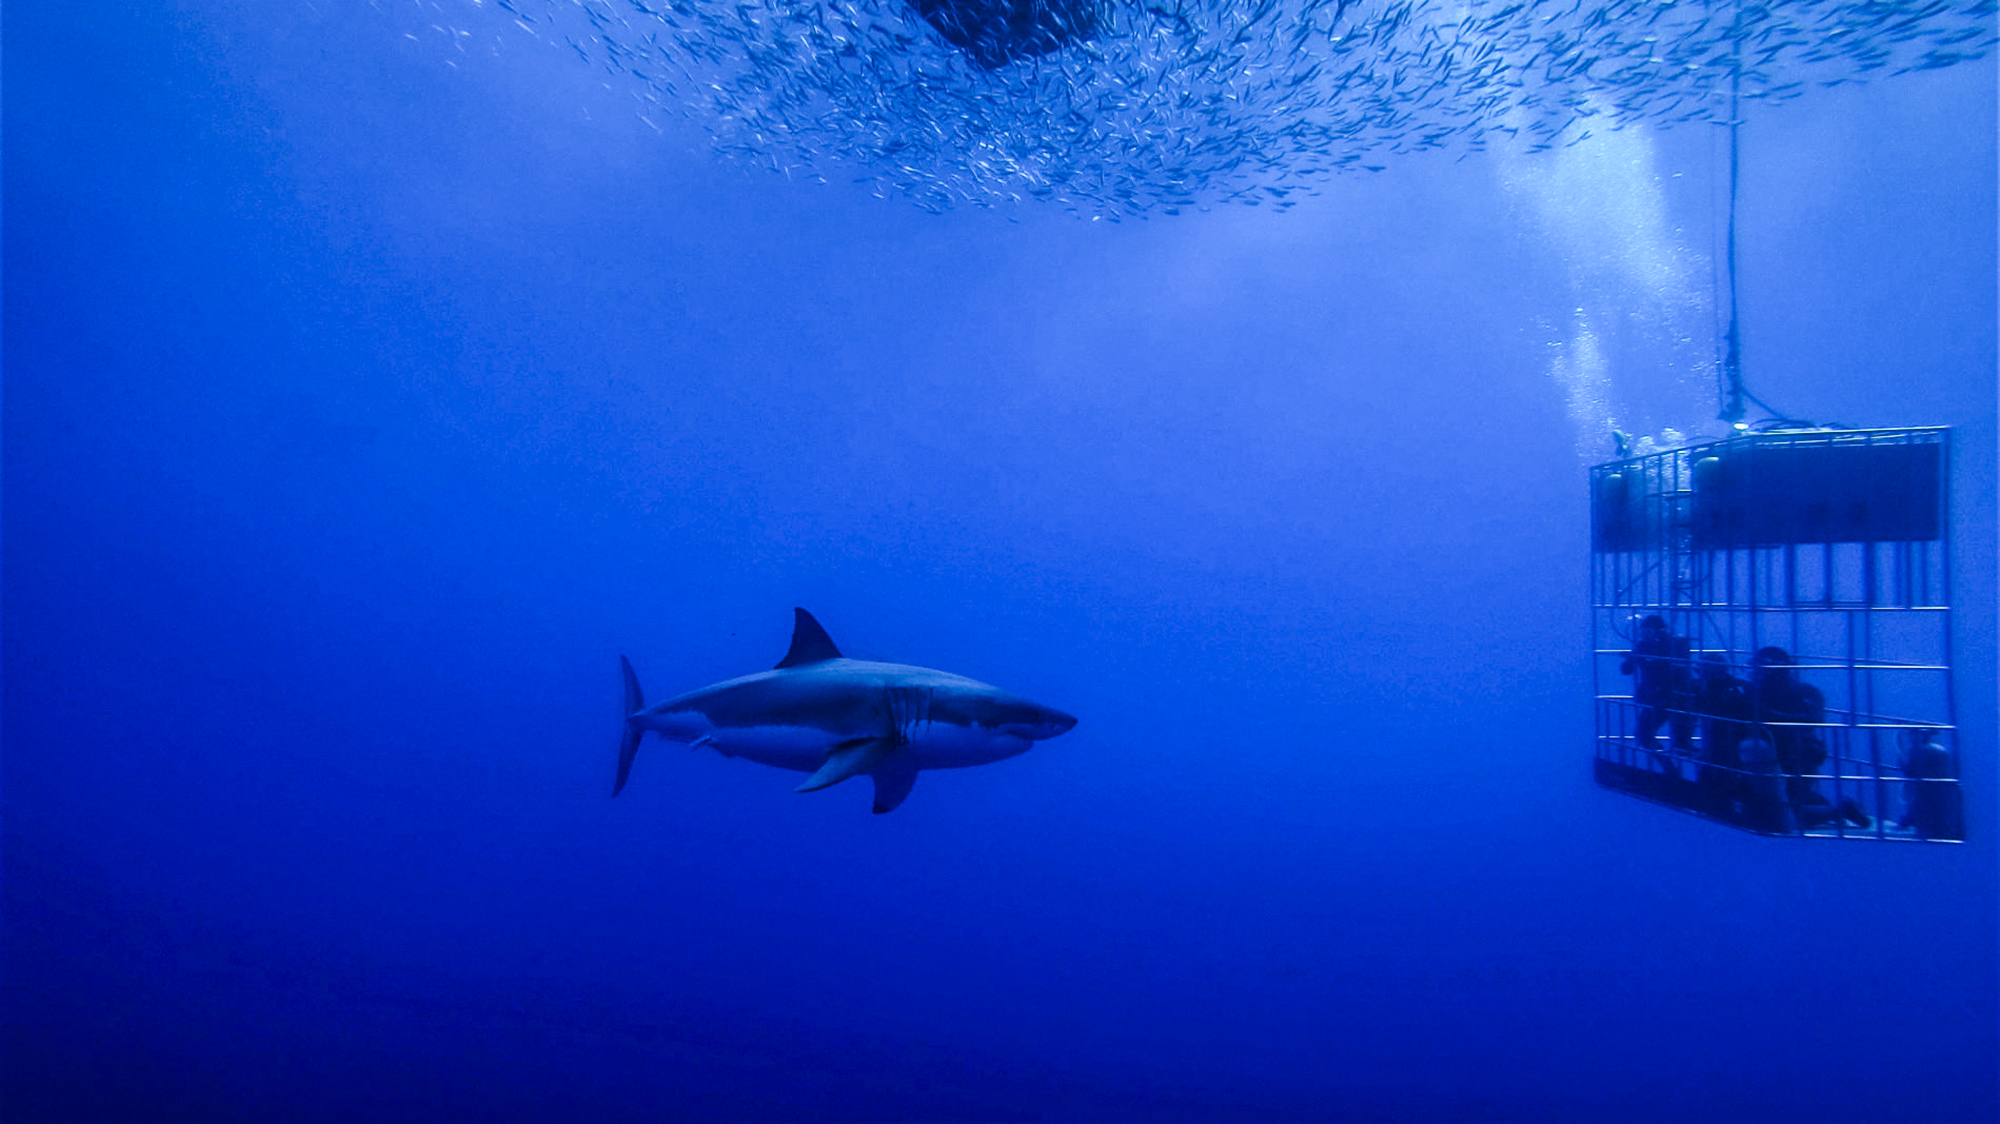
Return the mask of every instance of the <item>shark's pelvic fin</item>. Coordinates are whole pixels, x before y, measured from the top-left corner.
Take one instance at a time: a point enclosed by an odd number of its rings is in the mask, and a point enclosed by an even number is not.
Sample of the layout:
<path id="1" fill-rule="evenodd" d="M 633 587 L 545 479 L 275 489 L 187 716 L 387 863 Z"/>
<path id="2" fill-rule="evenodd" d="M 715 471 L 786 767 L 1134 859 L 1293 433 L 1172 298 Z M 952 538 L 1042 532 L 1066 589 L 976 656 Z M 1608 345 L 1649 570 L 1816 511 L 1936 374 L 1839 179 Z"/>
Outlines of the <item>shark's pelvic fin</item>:
<path id="1" fill-rule="evenodd" d="M 903 762 L 891 760 L 872 774 L 875 788 L 873 811 L 876 815 L 893 811 L 908 795 L 919 771 Z"/>
<path id="2" fill-rule="evenodd" d="M 782 669 L 842 658 L 841 654 L 819 623 L 804 608 L 795 608 L 795 630 L 789 651 L 775 668 Z"/>
<path id="3" fill-rule="evenodd" d="M 825 788 L 860 774 L 871 772 L 891 753 L 901 745 L 900 740 L 893 737 L 871 737 L 853 739 L 839 744 L 831 751 L 823 765 L 794 791 L 809 792 Z"/>
<path id="4" fill-rule="evenodd" d="M 634 758 L 644 731 L 631 719 L 645 708 L 643 692 L 629 659 L 621 655 L 625 700 L 624 724 L 621 736 L 617 772 L 613 795 L 617 796 L 628 781 Z"/>

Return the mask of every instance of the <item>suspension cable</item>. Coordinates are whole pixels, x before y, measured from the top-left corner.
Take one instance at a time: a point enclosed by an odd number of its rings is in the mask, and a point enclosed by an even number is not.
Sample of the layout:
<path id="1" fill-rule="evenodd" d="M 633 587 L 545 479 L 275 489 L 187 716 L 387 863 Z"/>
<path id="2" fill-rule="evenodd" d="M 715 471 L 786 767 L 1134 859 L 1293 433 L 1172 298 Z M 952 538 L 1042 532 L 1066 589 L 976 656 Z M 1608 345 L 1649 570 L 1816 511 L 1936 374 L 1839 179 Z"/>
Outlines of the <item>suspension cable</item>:
<path id="1" fill-rule="evenodd" d="M 1746 412 L 1744 404 L 1746 393 L 1741 374 L 1741 351 L 1737 293 L 1738 284 L 1736 255 L 1737 243 L 1736 223 L 1739 186 L 1739 108 L 1740 56 L 1732 58 L 1730 92 L 1728 193 L 1726 247 L 1726 267 L 1728 298 L 1728 320 L 1723 342 L 1724 352 L 1720 359 L 1719 372 L 1723 384 L 1720 389 L 1721 407 L 1718 418 L 1734 426 L 1741 422 Z"/>
<path id="2" fill-rule="evenodd" d="M 1720 409 L 1718 418 L 1739 430 L 1750 429 L 1743 422 L 1746 400 L 1763 410 L 1769 417 L 1758 423 L 1758 428 L 1816 428 L 1813 422 L 1791 417 L 1774 408 L 1749 391 L 1742 375 L 1741 335 L 1738 305 L 1737 232 L 1740 155 L 1739 150 L 1741 53 L 1732 56 L 1729 108 L 1729 169 L 1725 260 L 1728 298 L 1728 319 L 1718 365 Z M 1737 40 L 1740 49 L 1741 30 L 1739 26 Z"/>

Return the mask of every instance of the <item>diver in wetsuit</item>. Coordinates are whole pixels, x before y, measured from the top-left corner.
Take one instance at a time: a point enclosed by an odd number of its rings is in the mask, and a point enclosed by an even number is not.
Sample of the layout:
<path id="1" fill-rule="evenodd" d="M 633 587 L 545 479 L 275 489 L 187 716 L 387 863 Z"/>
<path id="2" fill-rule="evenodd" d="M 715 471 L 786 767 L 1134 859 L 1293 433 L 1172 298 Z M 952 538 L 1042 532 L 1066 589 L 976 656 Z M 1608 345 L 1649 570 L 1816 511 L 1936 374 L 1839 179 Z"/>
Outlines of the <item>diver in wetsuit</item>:
<path id="1" fill-rule="evenodd" d="M 1621 665 L 1621 673 L 1635 677 L 1634 698 L 1641 708 L 1636 734 L 1639 745 L 1647 750 L 1660 751 L 1657 733 L 1661 725 L 1671 723 L 1672 745 L 1677 752 L 1692 753 L 1693 718 L 1684 709 L 1690 647 L 1687 639 L 1670 634 L 1665 619 L 1655 613 L 1641 620 L 1639 637 Z"/>
<path id="2" fill-rule="evenodd" d="M 1786 774 L 1785 789 L 1788 802 L 1799 824 L 1806 829 L 1843 821 L 1866 830 L 1873 822 L 1853 798 L 1843 798 L 1837 810 L 1818 789 L 1815 777 L 1829 756 L 1816 727 L 1825 721 L 1824 694 L 1817 687 L 1799 680 L 1788 666 L 1793 658 L 1781 647 L 1762 647 L 1753 655 L 1750 693 L 1753 713 L 1773 747 L 1777 766 Z"/>
<path id="3" fill-rule="evenodd" d="M 1692 709 L 1699 714 L 1701 767 L 1696 778 L 1706 812 L 1726 818 L 1734 812 L 1738 800 L 1747 798 L 1738 747 L 1750 732 L 1751 706 L 1747 684 L 1733 674 L 1730 665 L 1719 652 L 1705 652 L 1696 660 Z"/>

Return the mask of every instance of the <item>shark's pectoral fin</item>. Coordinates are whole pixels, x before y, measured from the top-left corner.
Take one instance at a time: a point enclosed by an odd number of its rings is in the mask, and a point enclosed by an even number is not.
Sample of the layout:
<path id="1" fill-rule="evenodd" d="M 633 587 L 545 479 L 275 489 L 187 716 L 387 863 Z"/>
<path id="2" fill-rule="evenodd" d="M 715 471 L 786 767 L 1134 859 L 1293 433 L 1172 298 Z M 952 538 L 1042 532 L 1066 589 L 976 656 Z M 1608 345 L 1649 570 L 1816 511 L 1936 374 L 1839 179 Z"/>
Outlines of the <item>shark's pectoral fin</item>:
<path id="1" fill-rule="evenodd" d="M 900 739 L 891 737 L 870 737 L 853 739 L 839 743 L 828 755 L 823 765 L 805 782 L 797 788 L 797 792 L 811 792 L 833 785 L 857 775 L 870 772 L 901 745 Z"/>
<path id="2" fill-rule="evenodd" d="M 873 812 L 878 815 L 892 811 L 908 796 L 919 770 L 905 762 L 891 760 L 871 774 L 875 785 Z"/>

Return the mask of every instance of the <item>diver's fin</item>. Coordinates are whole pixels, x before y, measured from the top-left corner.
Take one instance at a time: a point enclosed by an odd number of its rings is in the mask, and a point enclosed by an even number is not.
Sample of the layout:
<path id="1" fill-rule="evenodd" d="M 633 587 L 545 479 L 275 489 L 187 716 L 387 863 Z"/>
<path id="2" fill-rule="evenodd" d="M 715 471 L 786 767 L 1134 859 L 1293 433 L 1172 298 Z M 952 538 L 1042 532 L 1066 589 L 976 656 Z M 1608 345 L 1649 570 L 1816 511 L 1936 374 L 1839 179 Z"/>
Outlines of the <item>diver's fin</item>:
<path id="1" fill-rule="evenodd" d="M 900 762 L 892 762 L 876 770 L 872 775 L 875 787 L 873 811 L 876 815 L 893 811 L 909 794 L 918 773 L 917 769 Z"/>
<path id="2" fill-rule="evenodd" d="M 794 791 L 811 792 L 833 785 L 859 774 L 870 772 L 901 744 L 897 739 L 890 737 L 871 737 L 853 739 L 839 744 L 829 753 L 825 762 L 810 778 Z"/>
<path id="3" fill-rule="evenodd" d="M 625 721 L 621 736 L 617 772 L 613 795 L 617 796 L 628 781 L 634 758 L 644 730 L 631 720 L 645 707 L 643 693 L 634 670 L 628 659 L 621 654 L 621 666 L 623 674 L 625 699 Z"/>
<path id="4" fill-rule="evenodd" d="M 775 667 L 782 669 L 842 658 L 841 654 L 819 623 L 804 608 L 795 608 L 795 630 L 788 653 Z"/>

